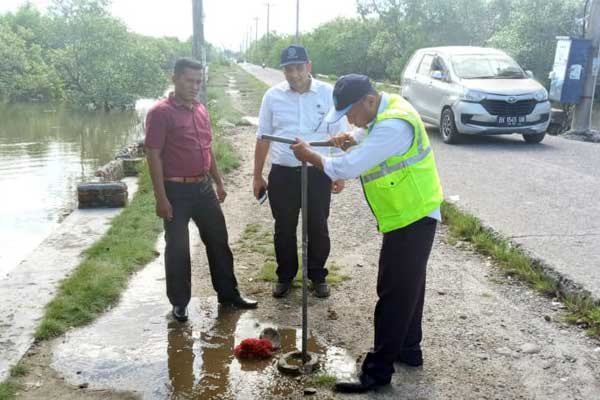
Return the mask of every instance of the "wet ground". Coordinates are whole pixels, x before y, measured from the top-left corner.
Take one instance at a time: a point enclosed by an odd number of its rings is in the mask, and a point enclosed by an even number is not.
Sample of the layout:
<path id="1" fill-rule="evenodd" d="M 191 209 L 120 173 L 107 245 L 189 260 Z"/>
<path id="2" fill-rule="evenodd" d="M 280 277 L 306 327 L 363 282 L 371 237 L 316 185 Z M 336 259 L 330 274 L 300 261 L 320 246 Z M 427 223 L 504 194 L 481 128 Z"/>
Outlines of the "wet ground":
<path id="1" fill-rule="evenodd" d="M 262 319 L 259 313 L 219 306 L 215 296 L 201 299 L 195 297 L 189 306 L 190 320 L 185 324 L 171 319 L 164 297 L 164 273 L 159 260 L 136 276 L 118 307 L 90 327 L 73 331 L 54 350 L 53 368 L 75 386 L 89 385 L 90 389 L 111 388 L 116 390 L 139 393 L 144 399 L 199 399 L 240 398 L 235 395 L 243 392 L 243 399 L 265 399 L 272 395 L 284 397 L 303 391 L 304 383 L 294 378 L 281 375 L 276 366 L 277 358 L 282 354 L 301 348 L 301 329 L 278 327 Z M 343 378 L 351 377 L 355 371 L 355 360 L 343 349 L 326 345 L 322 339 L 310 335 L 308 349 L 318 355 L 320 360 L 320 373 Z M 272 359 L 257 361 L 235 359 L 233 349 L 244 338 L 258 338 L 261 331 L 267 327 L 276 328 L 281 338 L 281 348 Z"/>

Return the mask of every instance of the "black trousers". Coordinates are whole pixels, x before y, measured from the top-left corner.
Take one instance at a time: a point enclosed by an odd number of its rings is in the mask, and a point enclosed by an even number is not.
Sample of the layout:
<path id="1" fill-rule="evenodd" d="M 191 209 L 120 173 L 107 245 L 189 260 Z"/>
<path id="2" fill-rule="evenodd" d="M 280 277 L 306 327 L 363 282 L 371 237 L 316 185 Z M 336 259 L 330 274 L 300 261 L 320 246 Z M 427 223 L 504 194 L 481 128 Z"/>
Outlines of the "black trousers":
<path id="1" fill-rule="evenodd" d="M 233 256 L 228 243 L 228 236 L 224 216 L 210 179 L 206 179 L 198 183 L 182 183 L 165 181 L 166 194 L 171 204 L 173 212 L 173 220 L 164 222 L 166 247 L 165 252 L 165 262 L 167 295 L 172 305 L 187 306 L 191 297 L 191 268 L 189 234 L 188 225 L 191 218 L 199 230 L 200 236 L 206 248 L 212 284 L 220 299 L 229 298 L 237 293 L 237 282 L 234 274 L 233 261 Z"/>
<path id="2" fill-rule="evenodd" d="M 362 365 L 362 371 L 381 382 L 389 382 L 394 371 L 393 364 L 402 350 L 419 350 L 422 337 L 421 325 L 425 291 L 426 269 L 435 234 L 437 221 L 428 216 L 408 226 L 385 234 L 380 254 L 377 287 L 378 300 L 374 317 L 375 339 L 373 351 L 369 352 Z"/>
<path id="3" fill-rule="evenodd" d="M 274 164 L 271 169 L 268 180 L 268 195 L 272 214 L 275 220 L 274 241 L 277 265 L 277 273 L 279 282 L 289 282 L 293 280 L 299 268 L 297 238 L 296 234 L 301 206 L 301 167 L 286 167 Z M 327 223 L 331 199 L 331 181 L 325 173 L 314 167 L 308 167 L 308 275 L 309 279 L 315 283 L 321 283 L 325 281 L 328 271 L 324 267 L 330 251 L 330 242 Z"/>

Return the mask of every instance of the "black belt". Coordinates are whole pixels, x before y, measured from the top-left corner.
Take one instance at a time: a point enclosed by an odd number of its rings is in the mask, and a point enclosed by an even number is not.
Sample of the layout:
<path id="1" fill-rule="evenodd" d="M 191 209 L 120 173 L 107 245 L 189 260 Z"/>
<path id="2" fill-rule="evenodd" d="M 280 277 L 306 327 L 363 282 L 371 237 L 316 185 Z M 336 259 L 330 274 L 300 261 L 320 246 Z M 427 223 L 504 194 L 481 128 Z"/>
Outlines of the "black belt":
<path id="1" fill-rule="evenodd" d="M 299 171 L 301 171 L 301 166 L 292 167 L 288 166 L 285 166 L 277 164 L 272 164 L 272 167 L 283 168 L 290 170 Z M 308 165 L 308 168 L 314 168 L 314 166 L 312 165 Z"/>

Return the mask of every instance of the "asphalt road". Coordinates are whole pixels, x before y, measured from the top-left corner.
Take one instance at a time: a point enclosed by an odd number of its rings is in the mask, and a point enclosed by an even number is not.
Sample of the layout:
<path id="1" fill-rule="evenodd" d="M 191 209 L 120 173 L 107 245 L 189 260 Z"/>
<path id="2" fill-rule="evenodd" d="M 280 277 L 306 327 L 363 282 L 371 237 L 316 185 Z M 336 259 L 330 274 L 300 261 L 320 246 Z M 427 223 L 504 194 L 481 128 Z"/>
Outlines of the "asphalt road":
<path id="1" fill-rule="evenodd" d="M 600 299 L 600 205 L 600 145 L 573 141 L 548 135 L 541 144 L 526 144 L 519 135 L 488 137 L 471 137 L 462 144 L 450 146 L 443 143 L 436 128 L 429 131 L 446 197 L 456 203 L 463 209 L 480 218 L 484 224 L 519 244 L 534 257 L 559 274 L 566 283 L 574 284 L 590 292 L 596 299 Z M 243 68 L 268 84 L 272 85 L 285 79 L 280 71 L 247 64 L 243 64 Z"/>

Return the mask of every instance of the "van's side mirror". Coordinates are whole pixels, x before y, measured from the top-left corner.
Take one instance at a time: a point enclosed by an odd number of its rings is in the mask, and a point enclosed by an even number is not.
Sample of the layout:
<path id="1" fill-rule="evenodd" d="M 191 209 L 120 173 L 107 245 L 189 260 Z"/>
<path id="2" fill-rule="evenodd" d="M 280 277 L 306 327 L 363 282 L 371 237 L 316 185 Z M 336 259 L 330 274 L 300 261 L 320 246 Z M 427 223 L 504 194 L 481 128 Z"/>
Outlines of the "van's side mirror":
<path id="1" fill-rule="evenodd" d="M 445 80 L 445 75 L 442 71 L 436 70 L 431 73 L 431 77 L 434 79 L 439 80 Z"/>
<path id="2" fill-rule="evenodd" d="M 526 75 L 531 79 L 534 79 L 534 75 L 532 71 L 531 70 L 527 70 L 526 72 L 525 70 Z"/>

